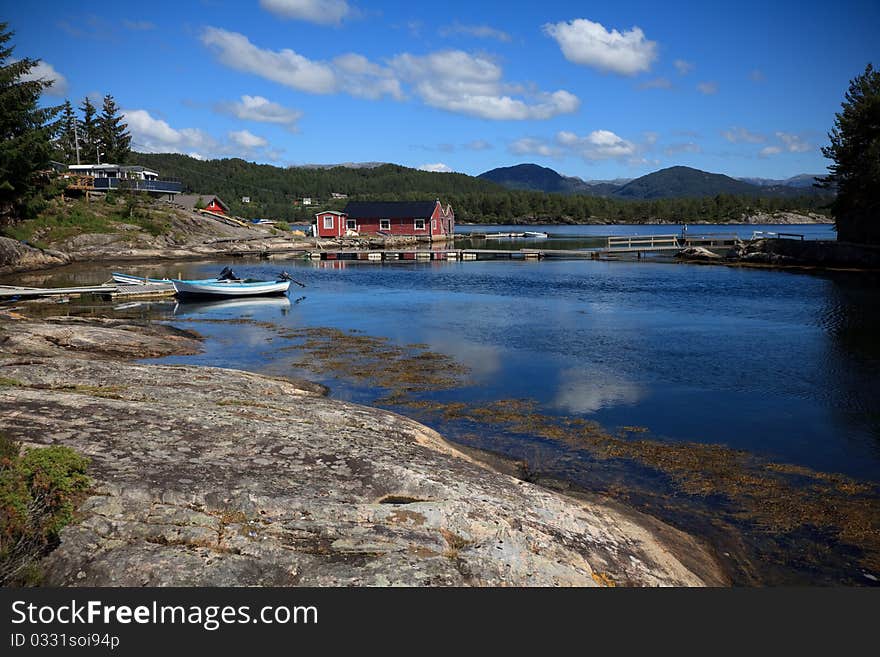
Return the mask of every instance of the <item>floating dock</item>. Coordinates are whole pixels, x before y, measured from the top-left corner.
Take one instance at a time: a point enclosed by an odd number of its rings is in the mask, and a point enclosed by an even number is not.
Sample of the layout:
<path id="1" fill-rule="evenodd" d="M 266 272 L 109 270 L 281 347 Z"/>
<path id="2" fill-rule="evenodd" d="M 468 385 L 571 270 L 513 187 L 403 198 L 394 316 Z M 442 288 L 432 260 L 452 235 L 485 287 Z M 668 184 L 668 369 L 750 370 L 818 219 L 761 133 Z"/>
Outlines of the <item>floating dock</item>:
<path id="1" fill-rule="evenodd" d="M 64 297 L 94 295 L 110 299 L 139 298 L 151 298 L 171 296 L 174 294 L 174 287 L 169 283 L 153 283 L 140 285 L 123 285 L 111 284 L 92 286 L 85 286 L 58 288 L 44 288 L 9 286 L 0 286 L 0 302 L 4 299 L 51 297 L 55 296 Z"/>
<path id="2" fill-rule="evenodd" d="M 606 238 L 605 247 L 575 250 L 544 248 L 500 249 L 393 249 L 339 249 L 313 250 L 305 252 L 305 257 L 312 260 L 359 260 L 377 262 L 402 260 L 417 261 L 460 260 L 465 261 L 511 259 L 536 260 L 549 259 L 613 259 L 625 255 L 639 256 L 654 253 L 676 253 L 687 247 L 701 247 L 709 249 L 731 248 L 738 239 L 736 235 L 701 235 L 685 236 L 671 235 L 619 236 Z"/>

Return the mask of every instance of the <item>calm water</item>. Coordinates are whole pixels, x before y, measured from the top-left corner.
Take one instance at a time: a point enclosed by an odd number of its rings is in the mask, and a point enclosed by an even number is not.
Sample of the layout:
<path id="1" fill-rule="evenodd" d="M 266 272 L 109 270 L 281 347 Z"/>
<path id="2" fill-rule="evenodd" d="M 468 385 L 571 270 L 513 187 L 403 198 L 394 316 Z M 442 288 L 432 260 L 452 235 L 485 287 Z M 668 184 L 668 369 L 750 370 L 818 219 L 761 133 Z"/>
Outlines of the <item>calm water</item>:
<path id="1" fill-rule="evenodd" d="M 875 282 L 859 275 L 826 277 L 762 270 L 646 263 L 491 261 L 380 265 L 359 262 L 283 263 L 297 279 L 307 284 L 302 301 L 287 306 L 265 301 L 177 306 L 178 317 L 238 318 L 243 316 L 288 327 L 333 327 L 387 337 L 397 344 L 424 343 L 471 367 L 473 384 L 459 393 L 468 400 L 533 399 L 547 412 L 583 416 L 608 426 L 641 425 L 656 434 L 679 440 L 719 443 L 800 465 L 880 482 L 880 294 Z M 277 340 L 267 344 L 265 331 L 257 326 L 212 324 L 197 327 L 213 338 L 202 355 L 177 360 L 285 374 L 315 375 L 290 371 L 291 354 L 277 351 Z M 369 402 L 373 391 L 330 379 L 335 396 Z M 237 273 L 254 277 L 275 273 L 279 265 L 240 264 Z M 184 275 L 210 276 L 220 264 L 191 265 Z"/>
<path id="2" fill-rule="evenodd" d="M 647 428 L 653 440 L 721 444 L 771 460 L 880 484 L 880 280 L 867 274 L 807 274 L 782 271 L 642 262 L 554 261 L 403 262 L 234 261 L 233 265 L 241 276 L 270 277 L 285 268 L 308 287 L 292 289 L 289 298 L 228 303 L 127 305 L 126 313 L 143 311 L 197 330 L 207 337 L 203 354 L 165 360 L 229 367 L 280 375 L 322 378 L 293 365 L 300 355 L 283 335 L 285 329 L 329 327 L 386 337 L 394 344 L 424 343 L 471 368 L 464 386 L 427 395 L 434 400 L 484 403 L 513 398 L 534 400 L 543 414 L 591 419 L 610 429 L 635 425 Z M 476 426 L 424 416 L 405 408 L 400 411 L 427 422 L 455 441 L 523 459 L 544 440 L 509 435 L 488 425 Z M 586 488 L 609 489 L 607 476 L 619 487 L 665 487 L 664 480 L 637 468 L 567 456 L 556 474 Z M 786 572 L 771 582 L 865 582 L 846 553 L 825 572 L 802 567 L 797 577 Z M 226 262 L 126 266 L 141 275 L 178 275 L 196 278 L 215 275 Z M 324 374 L 334 397 L 372 404 L 380 395 L 374 388 Z M 94 282 L 108 277 L 111 268 L 81 267 L 55 270 L 40 283 Z M 679 522 L 684 528 L 711 534 L 713 522 L 702 516 L 701 522 Z M 794 227 L 815 236 L 828 236 L 829 226 Z M 564 227 L 546 228 L 587 232 L 631 227 Z M 191 321 L 243 318 L 256 321 L 231 323 Z M 749 540 L 766 550 L 764 535 Z M 839 578 L 836 569 L 851 570 Z"/>

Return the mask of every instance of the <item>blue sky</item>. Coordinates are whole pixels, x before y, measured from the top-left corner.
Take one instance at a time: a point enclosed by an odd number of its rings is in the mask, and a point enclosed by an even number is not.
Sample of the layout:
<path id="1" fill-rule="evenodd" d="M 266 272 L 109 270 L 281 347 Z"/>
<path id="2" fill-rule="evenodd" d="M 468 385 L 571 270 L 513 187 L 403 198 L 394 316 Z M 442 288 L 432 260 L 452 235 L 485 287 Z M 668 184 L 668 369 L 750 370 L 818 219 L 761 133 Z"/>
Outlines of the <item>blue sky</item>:
<path id="1" fill-rule="evenodd" d="M 827 164 L 820 152 L 850 79 L 869 63 L 880 64 L 880 2 L 557 2 L 360 2 L 356 0 L 155 1 L 106 5 L 63 2 L 4 2 L 3 17 L 15 32 L 16 55 L 43 59 L 40 74 L 57 80 L 53 98 L 113 95 L 126 114 L 137 150 L 188 153 L 204 158 L 236 156 L 277 165 L 377 161 L 475 174 L 494 167 L 532 161 L 586 179 L 629 178 L 679 163 L 729 175 L 777 178 L 824 171 Z"/>

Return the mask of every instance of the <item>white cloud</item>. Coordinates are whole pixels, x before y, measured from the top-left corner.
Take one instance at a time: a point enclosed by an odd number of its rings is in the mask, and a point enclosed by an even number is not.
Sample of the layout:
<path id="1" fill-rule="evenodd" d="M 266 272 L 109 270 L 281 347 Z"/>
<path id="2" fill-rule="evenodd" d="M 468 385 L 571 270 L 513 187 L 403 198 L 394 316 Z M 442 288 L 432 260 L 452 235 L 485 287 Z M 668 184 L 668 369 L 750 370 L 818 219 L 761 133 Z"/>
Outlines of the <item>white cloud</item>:
<path id="1" fill-rule="evenodd" d="M 783 150 L 777 146 L 768 146 L 760 150 L 759 155 L 761 157 L 767 157 L 778 154 Z"/>
<path id="2" fill-rule="evenodd" d="M 615 29 L 609 31 L 599 23 L 584 19 L 576 19 L 568 22 L 550 23 L 543 25 L 544 32 L 556 40 L 566 58 L 574 63 L 593 67 L 603 71 L 626 75 L 632 75 L 649 71 L 652 63 L 657 58 L 657 43 L 646 39 L 643 31 L 638 26 L 622 33 Z"/>
<path id="3" fill-rule="evenodd" d="M 249 157 L 258 157 L 270 161 L 278 161 L 280 154 L 276 151 L 267 149 L 268 141 L 245 130 L 228 133 L 227 140 L 223 141 L 216 138 L 202 130 L 194 128 L 175 129 L 165 121 L 154 117 L 145 109 L 122 110 L 123 116 L 132 135 L 132 145 L 135 150 L 143 152 L 159 152 L 184 153 L 199 159 L 234 156 Z"/>
<path id="4" fill-rule="evenodd" d="M 813 147 L 799 136 L 794 134 L 782 132 L 776 132 L 775 135 L 784 145 L 785 149 L 789 152 L 805 152 L 810 151 Z"/>
<path id="5" fill-rule="evenodd" d="M 721 132 L 722 136 L 728 141 L 732 143 L 763 143 L 766 141 L 766 137 L 759 133 L 752 132 L 742 127 L 737 127 L 735 126 Z"/>
<path id="6" fill-rule="evenodd" d="M 292 88 L 317 94 L 328 94 L 336 91 L 337 85 L 336 75 L 331 67 L 325 63 L 312 61 L 290 49 L 285 49 L 276 52 L 259 48 L 250 42 L 244 35 L 212 27 L 206 27 L 201 37 L 203 43 L 214 51 L 220 61 L 227 66 L 233 69 L 254 74 Z"/>
<path id="7" fill-rule="evenodd" d="M 542 140 L 534 138 L 521 138 L 510 143 L 508 149 L 511 153 L 519 155 L 535 155 L 543 157 L 560 157 L 562 154 L 562 149 L 548 144 Z"/>
<path id="8" fill-rule="evenodd" d="M 257 47 L 241 34 L 208 26 L 202 36 L 203 43 L 214 51 L 220 62 L 236 70 L 248 72 L 295 89 L 317 94 L 344 93 L 370 99 L 377 99 L 388 96 L 396 100 L 405 100 L 402 81 L 411 85 L 413 93 L 429 106 L 487 119 L 506 120 L 547 119 L 557 115 L 575 111 L 580 105 L 579 98 L 564 90 L 552 92 L 524 90 L 522 86 L 504 82 L 502 68 L 485 56 L 473 55 L 459 50 L 439 51 L 421 57 L 406 53 L 394 56 L 386 66 L 376 64 L 360 54 L 350 53 L 339 55 L 330 62 L 313 61 L 289 49 L 274 51 Z"/>
<path id="9" fill-rule="evenodd" d="M 696 89 L 705 95 L 712 95 L 718 92 L 718 84 L 713 81 L 700 82 L 702 83 L 697 84 Z"/>
<path id="10" fill-rule="evenodd" d="M 453 169 L 444 163 L 427 163 L 419 166 L 418 169 L 423 171 L 448 173 L 453 171 Z"/>
<path id="11" fill-rule="evenodd" d="M 386 95 L 401 101 L 404 97 L 399 81 L 391 70 L 371 62 L 365 57 L 359 54 L 349 53 L 336 57 L 333 61 L 336 71 L 339 90 L 345 91 L 354 96 L 376 100 Z"/>
<path id="12" fill-rule="evenodd" d="M 344 18 L 348 17 L 353 13 L 350 5 L 344 0 L 260 0 L 260 5 L 266 10 L 280 17 L 306 21 L 319 24 L 339 25 Z"/>
<path id="13" fill-rule="evenodd" d="M 284 107 L 261 96 L 242 95 L 240 101 L 236 101 L 219 103 L 215 106 L 217 111 L 234 116 L 240 119 L 283 126 L 290 131 L 295 133 L 298 129 L 296 123 L 302 116 L 302 112 Z"/>
<path id="14" fill-rule="evenodd" d="M 468 25 L 455 22 L 452 24 L 441 28 L 439 32 L 441 36 L 447 37 L 460 34 L 480 38 L 484 38 L 495 39 L 504 42 L 510 42 L 512 39 L 510 35 L 503 31 L 487 25 Z"/>
<path id="15" fill-rule="evenodd" d="M 677 70 L 679 74 L 683 76 L 688 74 L 695 68 L 694 64 L 685 60 L 679 59 L 674 60 L 674 65 Z"/>
<path id="16" fill-rule="evenodd" d="M 643 82 L 639 86 L 640 89 L 670 89 L 672 85 L 671 81 L 667 78 L 663 77 L 659 77 L 654 79 Z"/>
<path id="17" fill-rule="evenodd" d="M 681 143 L 675 143 L 667 145 L 664 149 L 664 152 L 667 156 L 671 156 L 682 153 L 701 153 L 702 149 L 699 144 L 692 142 L 685 142 Z"/>
<path id="18" fill-rule="evenodd" d="M 429 106 L 487 119 L 503 120 L 547 119 L 557 115 L 575 111 L 580 105 L 579 99 L 568 91 L 540 92 L 532 93 L 528 99 L 513 98 L 511 94 L 522 91 L 519 87 L 504 83 L 502 79 L 502 69 L 486 57 L 469 54 L 459 50 L 437 52 L 424 56 L 417 56 L 406 53 L 396 56 L 391 62 L 391 67 L 406 81 L 412 84 L 414 92 Z"/>
<path id="19" fill-rule="evenodd" d="M 576 156 L 588 161 L 617 160 L 632 165 L 645 164 L 642 154 L 652 149 L 658 138 L 657 133 L 645 132 L 642 141 L 638 143 L 625 139 L 608 130 L 596 130 L 582 136 L 570 131 L 558 131 L 552 141 L 533 137 L 527 137 L 515 140 L 508 145 L 509 151 L 514 154 L 558 158 L 569 156 Z"/>
<path id="20" fill-rule="evenodd" d="M 242 130 L 240 131 L 232 131 L 228 133 L 228 136 L 231 141 L 245 149 L 250 150 L 262 148 L 268 145 L 268 142 L 265 138 L 255 135 L 247 130 Z"/>
<path id="21" fill-rule="evenodd" d="M 583 158 L 589 160 L 620 159 L 627 159 L 636 155 L 639 149 L 636 144 L 620 137 L 612 131 L 604 130 L 596 130 L 583 137 L 579 136 L 572 132 L 564 131 L 557 133 L 556 138 L 557 142 Z M 650 134 L 646 136 L 647 144 L 651 145 L 655 140 Z"/>
<path id="22" fill-rule="evenodd" d="M 485 140 L 481 139 L 477 139 L 470 142 L 464 145 L 464 148 L 468 150 L 477 151 L 491 150 L 493 147 L 491 143 Z"/>
<path id="23" fill-rule="evenodd" d="M 57 96 L 65 96 L 70 88 L 67 79 L 50 64 L 40 59 L 32 69 L 20 78 L 21 81 L 27 81 L 42 80 L 47 82 L 51 82 L 51 85 L 43 91 L 48 95 Z M 12 58 L 11 62 L 19 61 Z"/>

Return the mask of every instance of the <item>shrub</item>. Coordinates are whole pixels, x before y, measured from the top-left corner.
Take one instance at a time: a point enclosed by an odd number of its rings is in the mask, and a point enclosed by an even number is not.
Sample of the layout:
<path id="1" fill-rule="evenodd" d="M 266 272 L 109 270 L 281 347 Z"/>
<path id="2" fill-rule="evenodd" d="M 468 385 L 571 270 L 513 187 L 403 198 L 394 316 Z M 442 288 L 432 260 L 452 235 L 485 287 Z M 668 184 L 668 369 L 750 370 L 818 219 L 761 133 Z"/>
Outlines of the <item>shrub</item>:
<path id="1" fill-rule="evenodd" d="M 0 586 L 19 585 L 33 581 L 36 562 L 57 545 L 59 531 L 73 520 L 76 508 L 86 495 L 91 482 L 85 473 L 90 460 L 67 447 L 59 446 L 31 449 L 21 453 L 20 444 L 0 435 Z"/>

